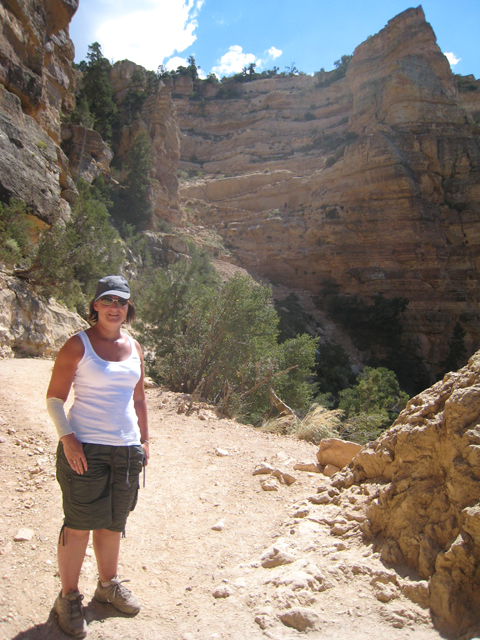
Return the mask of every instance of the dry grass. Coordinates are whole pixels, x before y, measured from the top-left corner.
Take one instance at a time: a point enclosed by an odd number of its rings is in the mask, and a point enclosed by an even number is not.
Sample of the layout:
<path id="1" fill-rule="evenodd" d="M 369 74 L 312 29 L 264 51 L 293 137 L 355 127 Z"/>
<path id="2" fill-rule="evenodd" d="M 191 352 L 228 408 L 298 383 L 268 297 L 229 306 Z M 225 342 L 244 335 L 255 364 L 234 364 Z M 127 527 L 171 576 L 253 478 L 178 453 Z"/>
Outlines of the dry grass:
<path id="1" fill-rule="evenodd" d="M 300 439 L 318 444 L 322 439 L 327 438 L 339 437 L 339 429 L 341 425 L 341 419 L 344 412 L 338 409 L 330 410 L 320 405 L 314 404 L 304 418 L 301 420 L 293 416 L 282 416 L 268 420 L 262 425 L 261 430 L 286 435 L 290 434 L 294 435 Z"/>

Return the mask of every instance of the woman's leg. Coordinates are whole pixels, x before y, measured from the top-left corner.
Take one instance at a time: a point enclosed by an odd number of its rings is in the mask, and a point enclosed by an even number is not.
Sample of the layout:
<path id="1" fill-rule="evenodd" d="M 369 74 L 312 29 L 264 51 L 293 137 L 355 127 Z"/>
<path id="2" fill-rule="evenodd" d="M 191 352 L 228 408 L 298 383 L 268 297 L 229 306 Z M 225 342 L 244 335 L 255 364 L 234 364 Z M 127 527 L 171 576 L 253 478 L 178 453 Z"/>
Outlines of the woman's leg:
<path id="1" fill-rule="evenodd" d="M 89 538 L 89 531 L 71 529 L 64 526 L 58 545 L 58 557 L 59 573 L 62 585 L 62 596 L 78 590 L 79 577 L 85 554 Z"/>
<path id="2" fill-rule="evenodd" d="M 121 533 L 105 529 L 93 530 L 93 543 L 98 566 L 99 580 L 94 596 L 99 602 L 111 604 L 120 611 L 129 615 L 136 615 L 140 610 L 140 602 L 123 584 L 124 580 L 119 580 L 117 577 L 118 561 Z"/>
<path id="3" fill-rule="evenodd" d="M 97 562 L 100 582 L 107 582 L 115 578 L 117 574 L 119 554 L 121 533 L 105 529 L 93 530 L 93 545 Z"/>

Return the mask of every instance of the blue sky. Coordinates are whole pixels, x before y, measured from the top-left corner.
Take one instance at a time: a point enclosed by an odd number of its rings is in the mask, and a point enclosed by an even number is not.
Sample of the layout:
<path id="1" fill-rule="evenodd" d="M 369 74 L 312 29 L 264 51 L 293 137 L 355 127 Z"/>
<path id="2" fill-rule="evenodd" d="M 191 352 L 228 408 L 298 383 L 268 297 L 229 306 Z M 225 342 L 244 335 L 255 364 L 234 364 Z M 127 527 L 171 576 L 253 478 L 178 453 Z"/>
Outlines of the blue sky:
<path id="1" fill-rule="evenodd" d="M 277 66 L 282 71 L 294 63 L 298 70 L 311 74 L 323 67 L 328 71 L 342 55 L 352 53 L 356 46 L 385 26 L 389 19 L 413 5 L 401 0 L 345 0 L 337 4 L 328 0 L 155 0 L 80 0 L 80 5 L 70 25 L 70 34 L 76 49 L 76 62 L 86 58 L 88 44 L 100 41 L 104 55 L 114 62 L 126 58 L 155 71 L 160 64 L 175 68 L 193 54 L 204 75 L 214 71 L 220 76 L 231 75 L 254 61 L 259 71 Z M 464 75 L 473 74 L 480 78 L 480 39 L 478 32 L 480 21 L 480 0 L 423 0 L 422 5 L 427 21 L 432 25 L 441 49 L 449 58 L 454 72 Z"/>

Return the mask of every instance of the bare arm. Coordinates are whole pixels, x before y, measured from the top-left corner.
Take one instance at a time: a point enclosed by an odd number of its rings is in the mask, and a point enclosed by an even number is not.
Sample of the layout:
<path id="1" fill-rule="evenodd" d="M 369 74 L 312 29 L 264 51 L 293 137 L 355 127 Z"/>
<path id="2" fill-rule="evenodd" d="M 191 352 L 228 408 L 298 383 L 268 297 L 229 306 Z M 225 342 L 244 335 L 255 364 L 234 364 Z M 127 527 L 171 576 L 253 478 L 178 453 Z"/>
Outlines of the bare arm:
<path id="1" fill-rule="evenodd" d="M 81 340 L 78 336 L 72 336 L 65 344 L 59 352 L 54 365 L 50 382 L 47 392 L 47 398 L 58 398 L 64 402 L 67 400 L 76 370 L 78 364 L 83 356 L 84 350 L 83 344 Z M 83 450 L 82 444 L 72 433 L 62 437 L 61 441 L 63 445 L 65 455 L 72 469 L 78 473 L 82 474 L 88 468 L 86 459 Z"/>
<path id="2" fill-rule="evenodd" d="M 134 407 L 138 420 L 141 438 L 142 447 L 145 455 L 145 465 L 148 464 L 149 456 L 149 434 L 147 410 L 146 400 L 144 386 L 144 363 L 143 354 L 140 346 L 136 340 L 135 345 L 141 361 L 141 377 L 134 390 L 133 398 L 134 402 Z"/>

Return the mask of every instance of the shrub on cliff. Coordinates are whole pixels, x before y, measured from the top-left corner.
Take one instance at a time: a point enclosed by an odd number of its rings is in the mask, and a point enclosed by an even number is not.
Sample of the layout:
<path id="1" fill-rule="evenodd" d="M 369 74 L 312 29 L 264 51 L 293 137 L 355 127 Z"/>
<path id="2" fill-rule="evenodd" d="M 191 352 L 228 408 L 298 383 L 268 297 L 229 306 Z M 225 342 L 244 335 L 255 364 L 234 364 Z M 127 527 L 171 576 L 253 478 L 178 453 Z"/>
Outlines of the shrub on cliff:
<path id="1" fill-rule="evenodd" d="M 16 268 L 15 274 L 37 286 L 43 295 L 55 297 L 70 307 L 76 307 L 82 314 L 86 309 L 86 303 L 93 295 L 97 281 L 107 273 L 117 273 L 124 260 L 124 251 L 118 232 L 111 226 L 108 212 L 105 203 L 95 198 L 89 185 L 80 180 L 77 186 L 79 194 L 70 218 L 66 223 L 60 221 L 53 224 L 51 228 L 42 233 L 36 246 L 30 243 L 28 253 L 25 257 L 22 268 Z M 15 220 L 16 225 L 21 218 L 19 215 Z"/>
<path id="2" fill-rule="evenodd" d="M 27 263 L 33 250 L 33 246 L 30 235 L 32 227 L 32 222 L 28 220 L 26 207 L 24 203 L 13 199 L 9 205 L 2 205 L 0 202 L 0 261 L 11 267 L 16 266 L 21 266 Z"/>
<path id="3" fill-rule="evenodd" d="M 151 353 L 150 364 L 159 379 L 172 390 L 198 394 L 219 406 L 228 415 L 238 415 L 257 423 L 269 411 L 268 386 L 272 387 L 291 407 L 304 411 L 311 402 L 311 389 L 308 383 L 308 376 L 314 363 L 316 340 L 308 336 L 302 336 L 278 345 L 278 317 L 270 302 L 271 294 L 269 288 L 255 284 L 249 277 L 236 276 L 225 283 L 219 283 L 207 259 L 197 253 L 190 263 L 183 261 L 176 264 L 168 271 L 157 271 L 148 283 L 139 288 L 139 328 L 142 334 L 142 341 Z"/>

